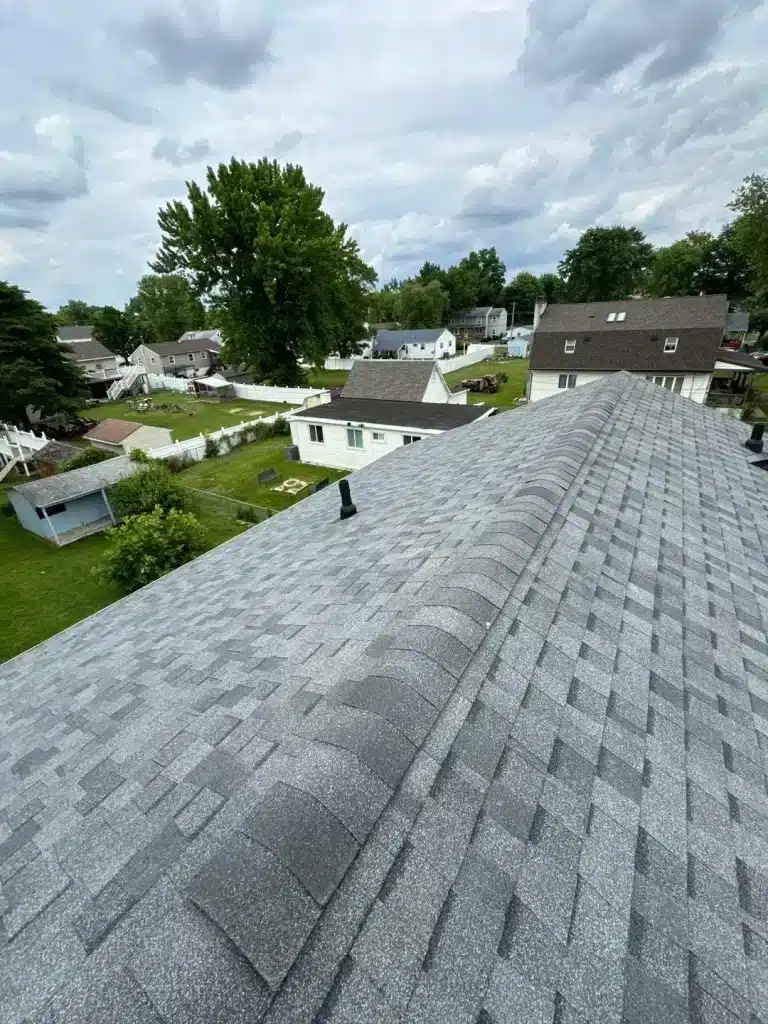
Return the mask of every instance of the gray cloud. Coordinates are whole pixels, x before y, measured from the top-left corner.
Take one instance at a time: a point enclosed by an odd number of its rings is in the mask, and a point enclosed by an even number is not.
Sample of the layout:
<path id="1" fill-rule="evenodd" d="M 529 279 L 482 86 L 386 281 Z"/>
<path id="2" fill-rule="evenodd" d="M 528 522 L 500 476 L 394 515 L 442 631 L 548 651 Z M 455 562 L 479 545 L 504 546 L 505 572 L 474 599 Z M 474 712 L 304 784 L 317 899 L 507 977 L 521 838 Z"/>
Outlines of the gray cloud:
<path id="1" fill-rule="evenodd" d="M 126 96 L 104 90 L 74 77 L 58 77 L 51 80 L 50 87 L 54 96 L 108 115 L 126 123 L 142 126 L 151 124 L 155 113 L 152 107 Z"/>
<path id="2" fill-rule="evenodd" d="M 708 58 L 726 21 L 757 9 L 762 0 L 644 0 L 582 0 L 577 5 L 571 0 L 531 0 L 528 11 L 528 31 L 517 67 L 529 82 L 549 83 L 570 80 L 583 85 L 598 85 L 638 60 L 648 61 L 642 80 L 647 84 L 668 80 L 688 72 Z"/>
<path id="3" fill-rule="evenodd" d="M 521 195 L 519 202 L 504 203 L 494 188 L 476 188 L 469 192 L 458 215 L 458 220 L 491 227 L 513 224 L 530 219 L 541 210 L 539 205 L 525 202 Z"/>
<path id="4" fill-rule="evenodd" d="M 174 85 L 193 80 L 226 90 L 236 90 L 252 82 L 259 70 L 271 61 L 269 46 L 273 31 L 263 23 L 256 25 L 239 24 L 225 25 L 220 13 L 188 4 L 181 15 L 147 13 L 130 33 L 137 48 L 150 56 L 156 73 L 161 80 Z"/>
<path id="5" fill-rule="evenodd" d="M 286 155 L 297 147 L 305 137 L 304 133 L 297 129 L 286 133 L 279 137 L 272 145 L 272 152 L 275 157 L 281 157 Z"/>
<path id="6" fill-rule="evenodd" d="M 165 161 L 176 167 L 201 160 L 208 156 L 211 151 L 211 145 L 207 139 L 199 139 L 189 144 L 185 145 L 178 140 L 167 136 L 162 136 L 155 144 L 152 150 L 152 156 L 156 159 Z"/>

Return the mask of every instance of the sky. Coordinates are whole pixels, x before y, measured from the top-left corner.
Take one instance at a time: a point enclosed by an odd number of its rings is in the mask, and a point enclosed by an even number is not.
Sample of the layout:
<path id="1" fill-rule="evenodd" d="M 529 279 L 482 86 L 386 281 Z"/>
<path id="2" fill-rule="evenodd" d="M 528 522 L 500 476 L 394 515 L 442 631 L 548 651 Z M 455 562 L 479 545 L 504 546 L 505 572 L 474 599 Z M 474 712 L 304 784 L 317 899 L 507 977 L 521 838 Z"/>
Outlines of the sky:
<path id="1" fill-rule="evenodd" d="M 186 196 L 186 181 L 203 181 L 208 164 L 265 156 L 302 165 L 309 180 L 325 189 L 327 212 L 346 223 L 382 282 L 414 273 L 426 259 L 448 266 L 474 248 L 495 246 L 509 270 L 549 271 L 587 227 L 617 223 L 637 225 L 659 246 L 693 229 L 717 230 L 728 218 L 726 203 L 746 174 L 767 172 L 768 127 L 768 0 L 310 0 L 67 0 L 0 0 L 0 277 L 19 284 L 52 309 L 71 298 L 123 306 L 159 247 L 158 208 Z"/>

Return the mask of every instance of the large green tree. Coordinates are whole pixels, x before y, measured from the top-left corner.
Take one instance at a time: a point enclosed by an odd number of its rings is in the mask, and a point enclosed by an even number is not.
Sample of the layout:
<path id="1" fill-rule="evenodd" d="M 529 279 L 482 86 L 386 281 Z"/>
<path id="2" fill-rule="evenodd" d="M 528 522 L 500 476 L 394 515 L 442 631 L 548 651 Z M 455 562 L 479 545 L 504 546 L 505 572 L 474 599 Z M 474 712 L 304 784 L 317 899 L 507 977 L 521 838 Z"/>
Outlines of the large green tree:
<path id="1" fill-rule="evenodd" d="M 357 243 L 322 208 L 324 192 L 307 181 L 301 168 L 261 159 L 257 164 L 235 160 L 208 170 L 206 188 L 190 182 L 186 202 L 173 201 L 158 213 L 163 242 L 152 269 L 160 274 L 181 273 L 189 280 L 194 290 L 219 311 L 225 339 L 225 357 L 229 362 L 246 364 L 261 379 L 269 379 L 278 384 L 294 384 L 301 379 L 300 360 L 321 365 L 328 353 L 354 351 L 363 337 L 369 291 L 377 275 L 361 258 Z"/>
<path id="2" fill-rule="evenodd" d="M 732 200 L 727 206 L 738 215 L 732 226 L 731 240 L 734 247 L 751 266 L 751 291 L 755 294 L 768 294 L 768 176 L 754 174 L 747 177 L 736 191 Z"/>
<path id="3" fill-rule="evenodd" d="M 509 318 L 508 322 L 510 327 L 516 324 L 528 324 L 532 322 L 536 299 L 542 294 L 542 287 L 539 278 L 534 274 L 524 271 L 519 273 L 506 284 L 503 290 L 503 296 L 502 303 L 507 310 Z"/>
<path id="4" fill-rule="evenodd" d="M 59 325 L 63 326 L 78 325 L 91 325 L 95 316 L 100 311 L 101 307 L 91 305 L 82 300 L 78 300 L 72 299 L 60 307 L 55 316 Z"/>
<path id="5" fill-rule="evenodd" d="M 697 295 L 701 290 L 700 277 L 703 266 L 710 257 L 716 241 L 713 235 L 707 232 L 689 232 L 685 237 L 668 246 L 658 249 L 654 255 L 647 286 L 648 293 L 655 297 Z"/>
<path id="6" fill-rule="evenodd" d="M 695 291 L 710 294 L 725 293 L 731 300 L 740 301 L 750 294 L 753 269 L 750 261 L 735 243 L 733 225 L 726 225 L 705 252 L 704 257 L 695 277 Z"/>
<path id="7" fill-rule="evenodd" d="M 124 312 L 112 306 L 104 306 L 92 320 L 92 328 L 93 336 L 105 346 L 108 350 L 125 358 L 137 347 L 138 341 L 134 332 L 131 318 Z"/>
<path id="8" fill-rule="evenodd" d="M 540 295 L 546 298 L 548 302 L 558 302 L 563 300 L 565 289 L 565 284 L 559 274 L 548 272 L 539 276 L 539 281 Z"/>
<path id="9" fill-rule="evenodd" d="M 135 331 L 148 341 L 160 343 L 177 341 L 185 331 L 205 329 L 206 315 L 202 302 L 194 293 L 188 280 L 179 274 L 158 275 L 149 274 L 142 277 L 138 283 L 137 293 L 128 303 L 126 312 L 135 322 Z"/>
<path id="10" fill-rule="evenodd" d="M 403 328 L 412 329 L 441 327 L 445 322 L 448 305 L 448 295 L 436 279 L 425 285 L 414 282 L 407 283 L 400 290 L 396 308 L 397 318 Z"/>
<path id="11" fill-rule="evenodd" d="M 567 251 L 557 268 L 565 281 L 566 296 L 569 301 L 576 302 L 607 301 L 614 299 L 626 299 L 644 287 L 653 254 L 653 248 L 639 229 L 617 225 L 612 227 L 594 227 L 584 232 L 575 247 Z"/>
<path id="12" fill-rule="evenodd" d="M 0 421 L 25 426 L 29 425 L 28 409 L 44 415 L 73 412 L 88 394 L 87 386 L 78 365 L 67 356 L 68 349 L 57 342 L 58 325 L 54 316 L 19 288 L 0 280 Z"/>

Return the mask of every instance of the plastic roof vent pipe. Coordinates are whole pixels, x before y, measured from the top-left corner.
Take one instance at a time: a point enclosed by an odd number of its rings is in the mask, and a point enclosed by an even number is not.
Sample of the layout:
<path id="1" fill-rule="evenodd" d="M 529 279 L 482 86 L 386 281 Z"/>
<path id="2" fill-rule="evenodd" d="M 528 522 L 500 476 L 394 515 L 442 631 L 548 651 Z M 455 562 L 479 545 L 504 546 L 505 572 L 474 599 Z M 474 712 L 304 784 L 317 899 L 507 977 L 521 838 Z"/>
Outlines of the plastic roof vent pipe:
<path id="1" fill-rule="evenodd" d="M 339 482 L 339 487 L 342 503 L 340 510 L 340 518 L 343 520 L 351 517 L 355 515 L 357 511 L 356 507 L 352 501 L 349 483 L 345 478 Z"/>
<path id="2" fill-rule="evenodd" d="M 745 442 L 745 446 L 751 451 L 758 454 L 763 451 L 763 444 L 764 424 L 754 424 L 750 438 Z"/>

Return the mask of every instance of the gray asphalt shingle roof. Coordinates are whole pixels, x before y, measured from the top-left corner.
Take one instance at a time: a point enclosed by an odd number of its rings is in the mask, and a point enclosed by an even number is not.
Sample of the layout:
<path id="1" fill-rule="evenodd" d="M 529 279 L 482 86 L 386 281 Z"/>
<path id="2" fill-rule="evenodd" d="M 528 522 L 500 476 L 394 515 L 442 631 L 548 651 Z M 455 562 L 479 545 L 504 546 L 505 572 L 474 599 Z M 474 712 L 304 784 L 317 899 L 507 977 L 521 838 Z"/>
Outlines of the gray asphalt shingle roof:
<path id="1" fill-rule="evenodd" d="M 0 668 L 4 962 L 0 1016 L 6 1022 L 292 1022 L 654 1022 L 765 1021 L 768 968 L 768 576 L 767 475 L 747 464 L 741 424 L 644 381 L 618 375 L 393 453 L 350 478 L 358 515 L 341 523 L 336 491 L 325 490 Z"/>
<path id="2" fill-rule="evenodd" d="M 375 351 L 397 351 L 405 345 L 422 344 L 432 343 L 438 340 L 444 332 L 446 328 L 437 328 L 435 329 L 391 330 L 377 330 L 374 345 Z"/>
<path id="3" fill-rule="evenodd" d="M 139 463 L 134 462 L 127 456 L 120 456 L 87 466 L 35 480 L 16 486 L 10 490 L 21 495 L 34 506 L 40 508 L 74 499 L 110 486 L 141 468 Z"/>
<path id="4" fill-rule="evenodd" d="M 421 402 L 437 363 L 426 360 L 389 360 L 359 359 L 354 361 L 342 393 L 342 397 L 356 399 L 384 399 L 415 402 Z"/>
<path id="5" fill-rule="evenodd" d="M 391 401 L 376 399 L 350 399 L 342 396 L 329 402 L 297 411 L 290 418 L 311 421 L 336 421 L 353 425 L 364 424 L 445 431 L 464 426 L 491 413 L 493 408 L 484 405 L 454 404 L 443 403 Z"/>

